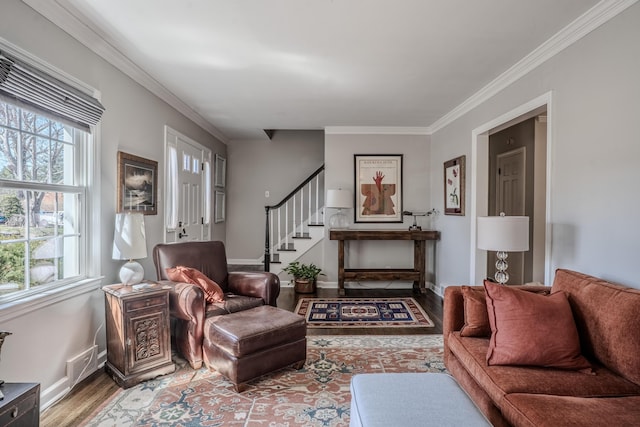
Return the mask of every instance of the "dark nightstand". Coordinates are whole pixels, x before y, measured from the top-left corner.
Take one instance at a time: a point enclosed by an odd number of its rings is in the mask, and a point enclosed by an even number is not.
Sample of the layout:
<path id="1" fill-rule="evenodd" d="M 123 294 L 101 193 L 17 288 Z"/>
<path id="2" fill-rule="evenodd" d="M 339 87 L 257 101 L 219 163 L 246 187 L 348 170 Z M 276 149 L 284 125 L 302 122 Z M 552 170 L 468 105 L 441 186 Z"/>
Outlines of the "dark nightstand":
<path id="1" fill-rule="evenodd" d="M 4 396 L 0 403 L 0 426 L 21 426 L 28 427 L 39 426 L 40 414 L 40 385 L 36 383 L 4 383 L 0 388 Z"/>
<path id="2" fill-rule="evenodd" d="M 127 388 L 146 380 L 173 372 L 176 368 L 171 359 L 169 307 L 169 289 L 155 283 L 146 283 L 137 288 L 121 285 L 112 285 L 103 287 L 105 294 L 105 303 L 107 346 L 107 360 L 105 369 L 121 387 Z"/>

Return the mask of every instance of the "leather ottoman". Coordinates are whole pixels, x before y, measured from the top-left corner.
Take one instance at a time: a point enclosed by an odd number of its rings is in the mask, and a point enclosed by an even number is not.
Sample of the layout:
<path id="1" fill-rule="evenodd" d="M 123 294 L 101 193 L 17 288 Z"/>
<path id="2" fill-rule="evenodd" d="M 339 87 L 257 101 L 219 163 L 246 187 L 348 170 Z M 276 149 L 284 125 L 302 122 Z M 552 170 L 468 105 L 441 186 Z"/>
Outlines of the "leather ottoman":
<path id="1" fill-rule="evenodd" d="M 306 360 L 306 322 L 303 317 L 275 307 L 266 305 L 251 309 L 206 319 L 204 327 L 204 361 L 207 367 L 218 371 L 232 382 L 237 392 L 244 391 L 247 382 L 270 372 L 292 365 L 297 369 L 301 368 Z"/>

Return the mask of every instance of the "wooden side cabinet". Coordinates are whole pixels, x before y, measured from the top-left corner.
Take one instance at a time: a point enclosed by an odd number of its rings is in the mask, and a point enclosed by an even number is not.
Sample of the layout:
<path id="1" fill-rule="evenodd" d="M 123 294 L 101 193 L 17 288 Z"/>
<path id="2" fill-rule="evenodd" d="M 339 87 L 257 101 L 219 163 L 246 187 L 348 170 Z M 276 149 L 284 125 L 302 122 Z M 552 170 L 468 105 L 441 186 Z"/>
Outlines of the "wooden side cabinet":
<path id="1" fill-rule="evenodd" d="M 0 386 L 0 390 L 4 397 L 0 402 L 0 426 L 23 426 L 27 427 L 39 426 L 40 414 L 40 385 L 36 383 L 5 383 Z"/>
<path id="2" fill-rule="evenodd" d="M 120 387 L 127 388 L 146 380 L 173 372 L 176 368 L 171 359 L 169 306 L 169 290 L 158 284 L 151 283 L 138 290 L 126 285 L 112 285 L 103 287 L 105 294 L 105 303 L 107 346 L 107 360 L 105 369 Z"/>

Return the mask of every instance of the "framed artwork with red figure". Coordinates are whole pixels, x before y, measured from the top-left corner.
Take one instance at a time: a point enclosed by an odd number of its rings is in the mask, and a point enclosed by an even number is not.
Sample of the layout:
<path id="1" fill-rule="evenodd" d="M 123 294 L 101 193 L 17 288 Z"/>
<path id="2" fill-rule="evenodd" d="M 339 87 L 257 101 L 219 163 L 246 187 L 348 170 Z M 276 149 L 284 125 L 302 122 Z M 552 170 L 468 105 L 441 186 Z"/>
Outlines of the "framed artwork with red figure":
<path id="1" fill-rule="evenodd" d="M 465 216 L 465 157 L 464 155 L 448 161 L 444 163 L 444 193 L 445 215 L 456 215 Z"/>
<path id="2" fill-rule="evenodd" d="M 354 157 L 355 167 L 355 178 L 354 193 L 355 197 L 354 222 L 359 223 L 399 223 L 403 222 L 402 213 L 402 155 L 381 155 L 357 154 Z"/>

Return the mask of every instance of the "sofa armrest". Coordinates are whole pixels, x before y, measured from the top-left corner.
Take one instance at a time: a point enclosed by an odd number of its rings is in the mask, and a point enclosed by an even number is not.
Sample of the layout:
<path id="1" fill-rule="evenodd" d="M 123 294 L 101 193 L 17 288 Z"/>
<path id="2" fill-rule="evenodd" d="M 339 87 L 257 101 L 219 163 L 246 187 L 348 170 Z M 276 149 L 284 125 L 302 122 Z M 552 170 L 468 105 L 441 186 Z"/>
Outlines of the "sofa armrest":
<path id="1" fill-rule="evenodd" d="M 269 272 L 230 272 L 228 275 L 228 281 L 229 291 L 235 294 L 262 298 L 266 305 L 276 306 L 276 301 L 280 291 L 280 281 L 278 276 Z"/>
<path id="2" fill-rule="evenodd" d="M 449 333 L 461 330 L 464 324 L 464 301 L 461 286 L 448 286 L 444 291 L 443 321 L 444 360 L 447 365 L 450 356 L 450 352 L 448 344 Z M 483 287 L 475 286 L 473 288 L 480 289 Z"/>

